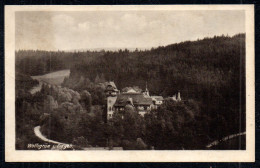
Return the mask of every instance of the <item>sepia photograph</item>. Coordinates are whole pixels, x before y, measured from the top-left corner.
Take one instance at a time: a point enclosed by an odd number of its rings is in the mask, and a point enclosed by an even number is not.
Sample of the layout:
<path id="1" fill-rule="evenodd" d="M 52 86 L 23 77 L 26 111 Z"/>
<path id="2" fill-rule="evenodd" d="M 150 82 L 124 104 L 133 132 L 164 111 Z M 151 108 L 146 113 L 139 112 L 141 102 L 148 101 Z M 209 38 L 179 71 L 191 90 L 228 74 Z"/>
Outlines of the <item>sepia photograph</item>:
<path id="1" fill-rule="evenodd" d="M 8 42 L 12 45 L 13 58 L 6 62 L 12 64 L 12 90 L 13 112 L 11 128 L 14 139 L 14 151 L 34 152 L 39 151 L 51 153 L 56 151 L 107 152 L 137 152 L 201 151 L 206 152 L 215 151 L 223 152 L 236 151 L 246 152 L 255 144 L 249 143 L 249 134 L 254 136 L 254 109 L 249 110 L 247 102 L 253 98 L 252 92 L 248 88 L 253 78 L 249 79 L 246 61 L 254 59 L 253 51 L 250 56 L 248 46 L 252 47 L 252 30 L 248 24 L 248 11 L 252 13 L 253 7 L 243 6 L 233 9 L 219 6 L 215 9 L 205 6 L 197 9 L 185 7 L 181 10 L 171 6 L 159 7 L 153 6 L 106 7 L 64 8 L 58 7 L 49 9 L 46 7 L 12 10 L 13 21 L 9 25 L 13 30 L 13 34 Z"/>

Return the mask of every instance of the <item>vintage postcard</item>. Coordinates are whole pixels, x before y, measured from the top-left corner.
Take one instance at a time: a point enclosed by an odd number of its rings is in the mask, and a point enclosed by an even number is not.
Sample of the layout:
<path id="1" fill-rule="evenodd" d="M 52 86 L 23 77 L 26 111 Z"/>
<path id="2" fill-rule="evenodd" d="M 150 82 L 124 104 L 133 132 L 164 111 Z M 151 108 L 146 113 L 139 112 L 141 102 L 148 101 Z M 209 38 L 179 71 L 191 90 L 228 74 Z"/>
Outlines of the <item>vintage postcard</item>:
<path id="1" fill-rule="evenodd" d="M 182 5 L 75 6 L 6 6 L 5 8 L 5 161 L 10 162 L 166 162 L 253 162 L 255 158 L 255 127 L 254 44 L 254 5 Z"/>

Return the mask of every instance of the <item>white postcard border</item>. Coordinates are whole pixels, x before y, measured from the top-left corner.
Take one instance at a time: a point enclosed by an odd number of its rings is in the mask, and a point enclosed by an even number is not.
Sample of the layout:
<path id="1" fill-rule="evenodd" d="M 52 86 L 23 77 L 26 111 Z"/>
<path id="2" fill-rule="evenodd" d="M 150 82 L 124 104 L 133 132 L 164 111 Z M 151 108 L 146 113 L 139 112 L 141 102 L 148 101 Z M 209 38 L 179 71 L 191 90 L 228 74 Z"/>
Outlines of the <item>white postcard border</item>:
<path id="1" fill-rule="evenodd" d="M 254 162 L 255 160 L 255 75 L 254 28 L 254 5 L 137 5 L 120 5 L 114 6 L 110 5 L 104 6 L 70 6 L 62 5 L 58 6 L 52 5 L 27 6 L 7 5 L 5 8 L 5 161 L 10 162 L 94 162 Z M 100 10 L 112 11 L 139 10 L 222 10 L 244 10 L 246 14 L 246 134 L 246 150 L 172 150 L 158 151 L 154 150 L 142 151 L 53 151 L 51 150 L 47 151 L 15 150 L 15 12 L 18 11 L 97 11 Z"/>

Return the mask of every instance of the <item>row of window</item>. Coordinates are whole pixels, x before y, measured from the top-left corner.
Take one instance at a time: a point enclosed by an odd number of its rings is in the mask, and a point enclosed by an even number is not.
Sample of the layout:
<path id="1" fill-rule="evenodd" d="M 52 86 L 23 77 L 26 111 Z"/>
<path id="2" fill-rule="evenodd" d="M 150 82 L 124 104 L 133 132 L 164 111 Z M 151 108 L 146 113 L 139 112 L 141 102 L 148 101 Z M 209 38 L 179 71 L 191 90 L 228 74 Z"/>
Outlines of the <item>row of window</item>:
<path id="1" fill-rule="evenodd" d="M 109 111 L 114 111 L 115 110 L 113 106 L 113 109 L 110 105 L 109 107 Z"/>
<path id="2" fill-rule="evenodd" d="M 140 110 L 150 110 L 150 107 L 148 106 L 138 106 L 137 109 Z M 113 107 L 109 106 L 108 110 L 111 111 L 115 111 L 115 108 Z M 116 110 L 122 111 L 125 109 L 122 107 L 120 108 L 119 108 Z"/>
<path id="3" fill-rule="evenodd" d="M 108 118 L 112 118 L 113 116 L 113 114 L 108 114 Z M 138 113 L 142 116 L 144 116 L 145 113 Z M 122 117 L 123 117 L 123 116 L 122 115 Z"/>

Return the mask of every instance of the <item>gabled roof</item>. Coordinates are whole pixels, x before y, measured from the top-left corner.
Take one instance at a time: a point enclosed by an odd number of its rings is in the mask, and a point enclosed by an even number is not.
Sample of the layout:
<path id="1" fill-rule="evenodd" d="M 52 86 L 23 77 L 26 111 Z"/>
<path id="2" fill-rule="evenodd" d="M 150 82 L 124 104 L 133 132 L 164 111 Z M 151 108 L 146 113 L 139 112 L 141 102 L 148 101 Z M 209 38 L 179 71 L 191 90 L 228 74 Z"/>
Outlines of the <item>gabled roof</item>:
<path id="1" fill-rule="evenodd" d="M 134 106 L 135 105 L 149 105 L 153 104 L 152 100 L 153 99 L 149 97 L 145 97 L 142 93 L 123 93 L 119 95 L 118 96 L 114 106 L 123 106 L 127 105 L 129 98 L 132 98 Z"/>
<path id="2" fill-rule="evenodd" d="M 164 98 L 161 96 L 151 96 L 151 98 L 156 100 L 157 101 L 163 101 Z"/>
<path id="3" fill-rule="evenodd" d="M 138 93 L 133 89 L 132 88 L 130 89 L 126 92 L 124 93 Z"/>

